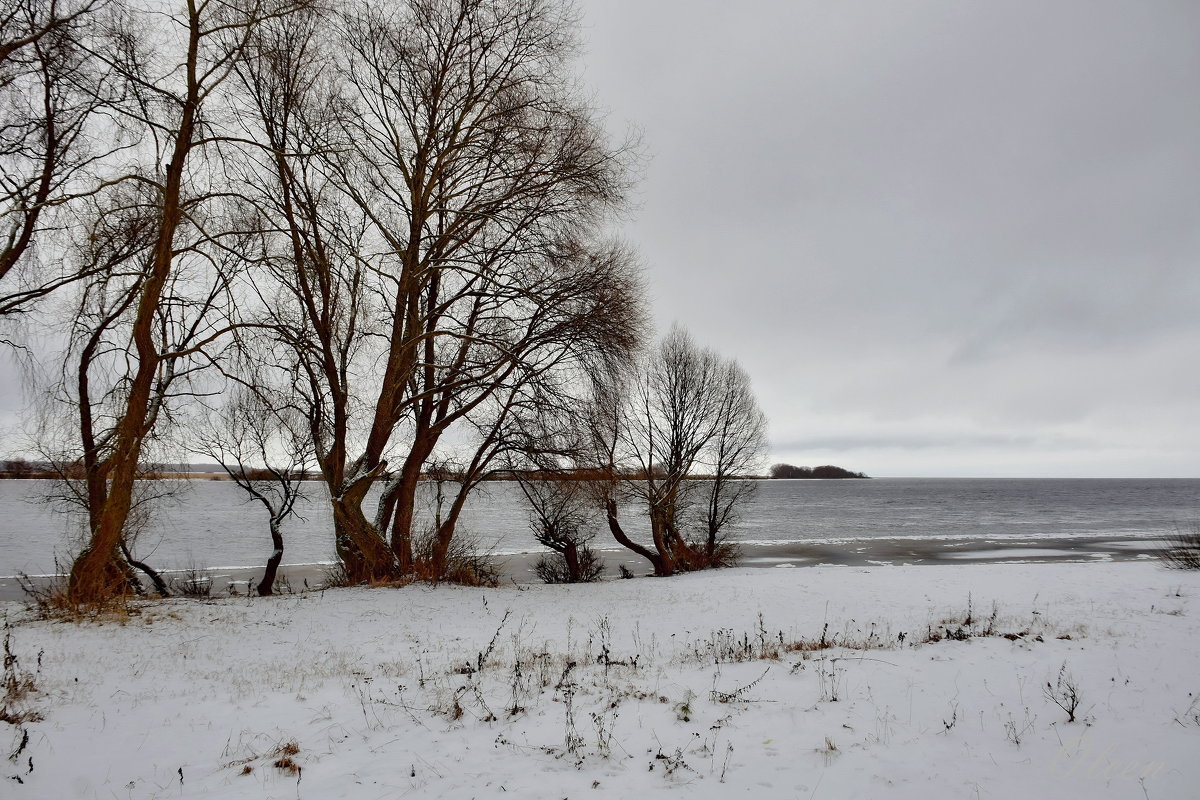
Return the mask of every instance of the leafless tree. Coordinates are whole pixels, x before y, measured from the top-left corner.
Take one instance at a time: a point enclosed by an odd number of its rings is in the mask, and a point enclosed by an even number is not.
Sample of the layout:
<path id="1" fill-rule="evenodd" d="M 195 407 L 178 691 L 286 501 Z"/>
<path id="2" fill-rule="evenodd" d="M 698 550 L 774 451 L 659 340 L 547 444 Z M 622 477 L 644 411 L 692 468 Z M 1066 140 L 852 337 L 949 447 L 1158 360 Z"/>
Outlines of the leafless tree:
<path id="1" fill-rule="evenodd" d="M 0 6 L 0 64 L 6 71 L 1 74 L 5 81 L 10 80 L 9 64 L 20 58 L 23 52 L 47 38 L 74 24 L 81 18 L 95 10 L 101 4 L 94 1 L 73 4 L 65 1 L 49 0 L 5 0 Z"/>
<path id="2" fill-rule="evenodd" d="M 767 419 L 755 400 L 748 375 L 737 361 L 726 360 L 718 368 L 716 388 L 717 398 L 716 422 L 711 441 L 702 451 L 698 468 L 708 473 L 696 488 L 701 498 L 701 523 L 705 561 L 709 563 L 720 563 L 730 560 L 732 553 L 726 542 L 725 528 L 737 521 L 739 513 L 753 497 L 759 483 L 746 478 L 757 474 L 766 446 Z"/>
<path id="3" fill-rule="evenodd" d="M 225 393 L 223 404 L 212 413 L 199 417 L 193 438 L 197 451 L 216 460 L 230 477 L 251 499 L 267 511 L 272 550 L 266 564 L 263 577 L 256 587 L 260 596 L 271 596 L 284 551 L 283 523 L 294 514 L 296 504 L 304 495 L 305 481 L 312 463 L 307 425 L 299 410 L 286 396 L 263 385 L 261 381 L 255 386 L 237 386 Z"/>
<path id="4" fill-rule="evenodd" d="M 640 275 L 628 252 L 618 246 L 558 254 L 556 263 L 529 266 L 519 292 L 501 298 L 492 323 L 476 326 L 476 331 L 493 330 L 489 339 L 456 343 L 454 357 L 445 370 L 423 374 L 433 383 L 417 382 L 416 431 L 432 446 L 448 431 L 456 430 L 467 442 L 461 490 L 439 531 L 430 568 L 436 573 L 452 539 L 457 518 L 470 490 L 494 471 L 550 457 L 569 455 L 569 411 L 578 407 L 577 397 L 593 383 L 610 380 L 610 375 L 631 359 L 643 330 Z M 392 541 L 401 557 L 406 553 L 409 520 L 404 517 L 410 501 L 403 469 L 386 490 L 380 505 L 384 512 L 395 505 Z M 477 307 L 491 301 L 476 300 Z"/>
<path id="5" fill-rule="evenodd" d="M 407 0 L 392 6 L 357 4 L 336 17 L 291 18 L 292 27 L 275 31 L 245 72 L 273 163 L 272 220 L 282 239 L 276 273 L 291 299 L 279 329 L 301 355 L 320 470 L 330 489 L 339 555 L 352 581 L 391 577 L 413 571 L 412 524 L 417 483 L 446 431 L 484 414 L 494 398 L 509 395 L 565 336 L 610 298 L 595 289 L 607 262 L 626 263 L 615 250 L 596 244 L 598 226 L 624 195 L 628 151 L 608 145 L 591 108 L 580 99 L 569 77 L 575 19 L 561 0 Z M 363 507 L 367 491 L 390 467 L 399 464 L 371 518 Z M 467 459 L 485 472 L 493 458 Z M 481 455 L 496 451 L 486 435 Z"/>
<path id="6" fill-rule="evenodd" d="M 530 526 L 536 541 L 553 551 L 554 555 L 541 557 L 535 566 L 535 571 L 546 583 L 572 583 L 593 581 L 603 572 L 603 563 L 589 544 L 595 537 L 596 511 L 593 494 L 584 481 L 575 479 L 571 476 L 541 471 L 533 474 L 520 474 L 517 481 L 530 507 Z"/>
<path id="7" fill-rule="evenodd" d="M 67 593 L 73 603 L 99 603 L 128 591 L 129 572 L 121 550 L 144 443 L 153 435 L 182 379 L 194 373 L 211 357 L 205 350 L 227 330 L 215 310 L 232 305 L 231 270 L 240 264 L 240 242 L 221 241 L 226 227 L 219 212 L 223 173 L 217 168 L 221 144 L 230 138 L 222 129 L 221 92 L 258 24 L 294 10 L 289 0 L 237 0 L 226 2 L 188 0 L 176 14 L 115 8 L 107 23 L 104 48 L 93 51 L 123 83 L 130 99 L 118 109 L 144 132 L 138 165 L 122 183 L 136 188 L 115 194 L 117 205 L 105 213 L 130 220 L 135 242 L 118 242 L 131 256 L 121 264 L 121 281 L 105 274 L 84 291 L 84 308 L 94 315 L 96 326 L 80 328 L 80 361 L 75 384 L 89 497 L 90 541 L 72 567 Z M 102 376 L 107 378 L 103 390 L 93 384 Z M 108 415 L 106 423 L 96 414 L 97 409 Z"/>
<path id="8" fill-rule="evenodd" d="M 625 397 L 610 395 L 597 405 L 594 435 L 599 464 L 608 474 L 604 501 L 610 529 L 618 542 L 650 560 L 657 576 L 727 563 L 731 552 L 724 546 L 722 532 L 754 489 L 737 478 L 756 464 L 764 448 L 765 420 L 755 402 L 743 369 L 710 350 L 696 345 L 690 335 L 676 325 L 649 356 Z M 650 521 L 651 545 L 638 544 L 625 532 L 617 515 L 620 501 L 632 498 L 645 507 Z M 697 538 L 689 529 L 697 516 L 702 536 Z"/>
<path id="9" fill-rule="evenodd" d="M 43 395 L 33 416 L 25 421 L 30 445 L 46 466 L 46 480 L 40 488 L 39 499 L 77 523 L 83 547 L 90 539 L 92 512 L 90 504 L 95 488 L 95 471 L 89 469 L 90 459 L 81 456 L 80 443 L 79 408 L 68 394 L 65 385 L 49 387 Z M 188 491 L 188 482 L 166 476 L 165 463 L 179 460 L 171 442 L 156 433 L 144 442 L 125 526 L 118 547 L 127 575 L 127 590 L 140 594 L 144 591 L 133 570 L 142 572 L 161 596 L 171 594 L 166 582 L 145 556 L 136 556 L 147 534 L 152 532 L 163 508 L 181 501 Z M 102 404 L 89 406 L 93 421 L 105 413 Z"/>
<path id="10" fill-rule="evenodd" d="M 52 255 L 63 244 L 53 240 L 55 231 L 71 227 L 73 203 L 105 186 L 105 163 L 130 143 L 122 142 L 109 110 L 117 95 L 108 67 L 88 51 L 107 0 L 4 0 L 0 5 L 0 318 L 28 311 L 33 302 L 88 274 L 67 269 L 68 262 Z M 49 251 L 38 258 L 39 249 Z"/>

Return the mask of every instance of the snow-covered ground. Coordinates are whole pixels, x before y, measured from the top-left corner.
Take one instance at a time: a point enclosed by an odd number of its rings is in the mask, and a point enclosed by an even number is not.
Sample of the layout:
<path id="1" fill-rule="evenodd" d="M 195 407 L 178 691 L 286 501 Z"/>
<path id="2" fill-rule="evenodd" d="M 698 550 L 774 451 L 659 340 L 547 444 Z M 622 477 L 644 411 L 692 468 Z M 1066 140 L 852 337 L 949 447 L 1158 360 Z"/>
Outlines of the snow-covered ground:
<path id="1" fill-rule="evenodd" d="M 123 620 L 82 624 L 36 621 L 7 604 L 14 685 L 0 729 L 0 796 L 7 798 L 326 798 L 473 797 L 574 798 L 655 795 L 694 798 L 1194 798 L 1200 787 L 1200 575 L 1128 562 L 855 568 L 749 569 L 568 587 L 348 589 L 266 599 L 174 600 L 145 605 Z M 1075 722 L 1059 707 L 1076 692 Z"/>

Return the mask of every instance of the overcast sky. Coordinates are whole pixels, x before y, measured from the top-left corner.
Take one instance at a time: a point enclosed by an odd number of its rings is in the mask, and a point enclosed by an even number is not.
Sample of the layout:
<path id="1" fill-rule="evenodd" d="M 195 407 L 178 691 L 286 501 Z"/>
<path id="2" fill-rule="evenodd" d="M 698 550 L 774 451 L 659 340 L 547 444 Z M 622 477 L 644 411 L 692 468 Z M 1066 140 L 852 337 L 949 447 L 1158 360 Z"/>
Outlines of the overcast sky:
<path id="1" fill-rule="evenodd" d="M 833 463 L 881 476 L 1095 476 L 1200 477 L 1200 4 L 1194 0 L 874 0 L 757 0 L 738 4 L 707 0 L 578 0 L 584 17 L 582 69 L 617 136 L 636 126 L 648 158 L 625 235 L 644 255 L 660 329 L 675 321 L 746 366 L 771 422 L 771 462 Z M 0 421 L 14 422 L 19 400 L 11 368 L 0 371 Z"/>
<path id="2" fill-rule="evenodd" d="M 640 128 L 648 160 L 626 235 L 644 254 L 661 329 L 674 320 L 747 367 L 771 422 L 772 460 L 804 464 L 834 463 L 882 476 L 1097 476 L 1200 477 L 1200 7 L 1194 0 L 1019 0 L 914 2 L 638 0 L 583 0 L 586 77 L 616 132 Z"/>

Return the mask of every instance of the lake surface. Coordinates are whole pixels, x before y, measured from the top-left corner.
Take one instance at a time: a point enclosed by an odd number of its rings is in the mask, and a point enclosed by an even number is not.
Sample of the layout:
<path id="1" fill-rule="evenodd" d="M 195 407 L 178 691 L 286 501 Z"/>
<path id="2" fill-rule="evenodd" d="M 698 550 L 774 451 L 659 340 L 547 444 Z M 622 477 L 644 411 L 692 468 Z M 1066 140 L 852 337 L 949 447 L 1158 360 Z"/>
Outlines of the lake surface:
<path id="1" fill-rule="evenodd" d="M 1129 556 L 1151 553 L 1160 537 L 1200 521 L 1200 480 L 1112 480 L 874 479 L 833 481 L 803 480 L 760 481 L 756 498 L 734 531 L 750 564 L 773 565 L 816 563 L 913 563 L 970 559 L 995 560 Z M 265 514 L 259 505 L 248 503 L 237 486 L 227 481 L 190 480 L 178 500 L 165 506 L 134 545 L 136 555 L 159 569 L 259 567 L 270 553 Z M 0 576 L 50 574 L 79 548 L 78 522 L 38 501 L 51 484 L 40 481 L 0 481 Z M 492 483 L 472 499 L 460 529 L 485 549 L 501 555 L 537 552 L 519 489 L 510 483 Z M 285 564 L 329 563 L 334 559 L 330 515 L 321 484 L 311 483 L 311 498 L 299 506 L 303 518 L 288 521 Z M 647 527 L 632 508 L 626 510 L 627 529 L 646 537 Z M 620 551 L 598 519 L 595 547 Z"/>

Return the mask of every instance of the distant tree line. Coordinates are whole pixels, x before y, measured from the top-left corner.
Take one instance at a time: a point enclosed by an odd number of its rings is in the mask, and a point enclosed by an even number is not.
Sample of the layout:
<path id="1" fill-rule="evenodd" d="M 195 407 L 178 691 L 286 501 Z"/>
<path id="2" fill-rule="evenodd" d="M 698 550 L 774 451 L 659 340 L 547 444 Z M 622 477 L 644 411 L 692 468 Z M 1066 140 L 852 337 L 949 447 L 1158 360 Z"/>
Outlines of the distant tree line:
<path id="1" fill-rule="evenodd" d="M 827 465 L 815 467 L 798 466 L 782 463 L 771 466 L 769 474 L 771 478 L 784 479 L 865 479 L 870 477 L 862 472 L 855 472 L 831 465 Z"/>
<path id="2" fill-rule="evenodd" d="M 49 476 L 53 474 L 49 465 L 36 463 L 25 459 L 11 459 L 0 461 L 0 478 L 9 479 L 26 479 L 44 476 Z"/>
<path id="3" fill-rule="evenodd" d="M 138 589 L 135 535 L 156 492 L 140 479 L 189 452 L 214 458 L 270 517 L 272 576 L 283 553 L 282 524 L 295 507 L 300 475 L 319 474 L 332 510 L 331 543 L 348 583 L 462 577 L 457 523 L 473 488 L 499 473 L 587 473 L 597 477 L 580 496 L 543 497 L 528 483 L 532 525 L 575 578 L 591 569 L 574 542 L 589 525 L 600 524 L 664 575 L 728 562 L 727 531 L 752 487 L 737 477 L 752 472 L 763 448 L 765 424 L 742 369 L 675 330 L 650 348 L 642 274 L 633 252 L 608 233 L 628 194 L 636 153 L 632 142 L 612 142 L 574 77 L 577 19 L 568 0 L 359 0 L 323 5 L 304 0 L 234 0 L 143 5 L 127 0 L 10 0 L 0 15 L 0 314 L 9 345 L 46 314 L 52 345 L 35 415 L 25 422 L 39 452 L 63 481 L 62 499 L 81 514 L 87 533 L 65 590 L 71 604 L 103 603 Z M 651 543 L 631 540 L 618 518 L 619 504 L 640 503 L 651 518 Z M 433 519 L 418 522 L 418 482 L 425 476 L 438 486 Z"/>

